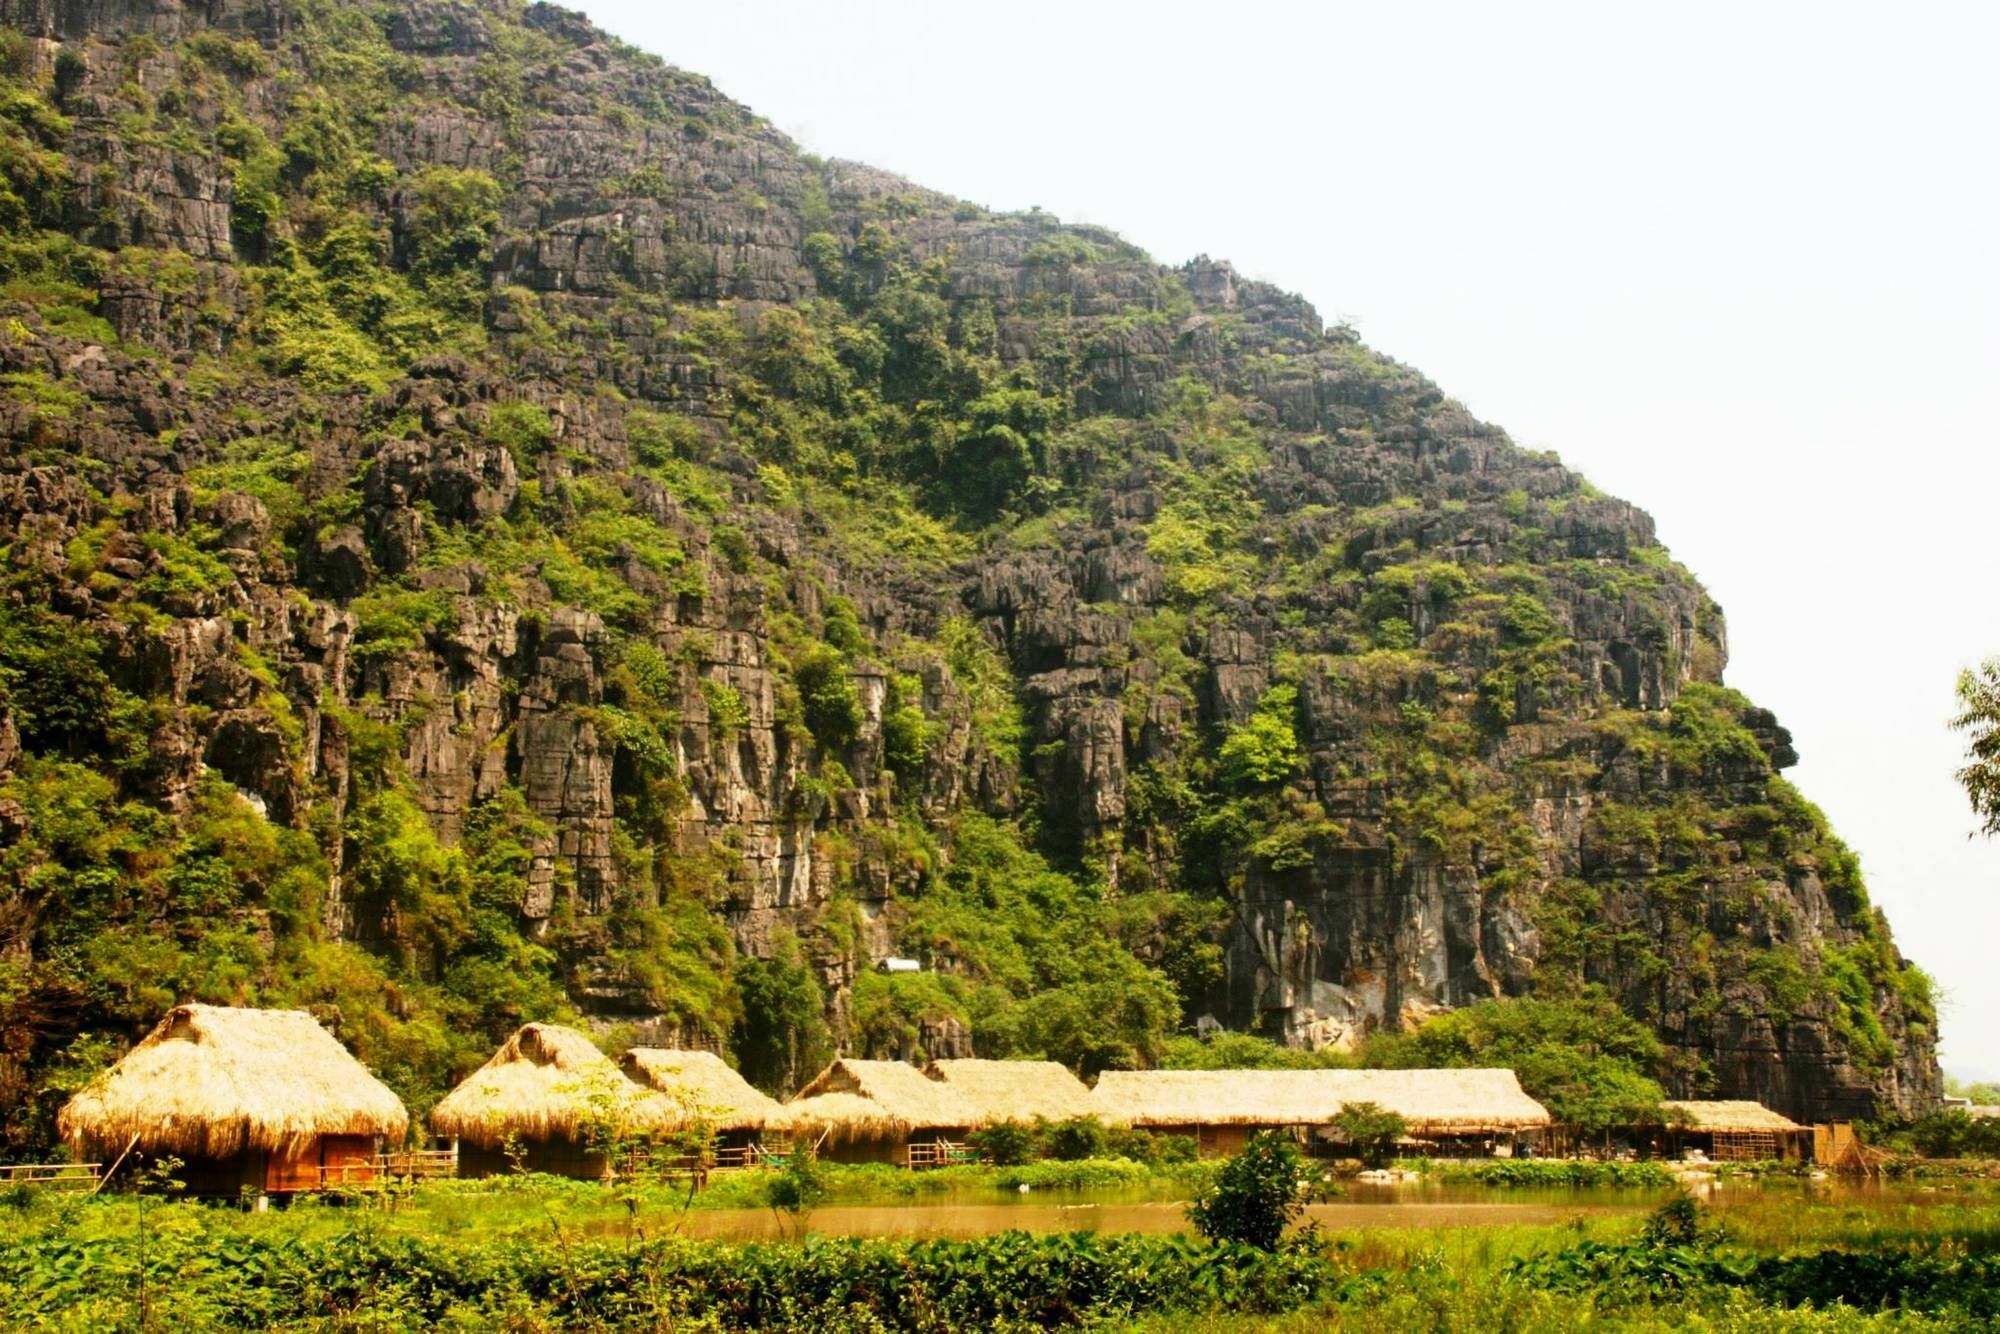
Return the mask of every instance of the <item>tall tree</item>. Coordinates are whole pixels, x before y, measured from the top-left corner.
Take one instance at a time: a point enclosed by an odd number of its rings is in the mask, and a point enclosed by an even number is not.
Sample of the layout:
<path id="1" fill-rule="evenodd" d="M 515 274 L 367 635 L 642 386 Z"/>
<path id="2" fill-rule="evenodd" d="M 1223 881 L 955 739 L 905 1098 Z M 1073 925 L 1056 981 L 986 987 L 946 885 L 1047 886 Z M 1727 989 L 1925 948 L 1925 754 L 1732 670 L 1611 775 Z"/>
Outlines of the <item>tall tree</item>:
<path id="1" fill-rule="evenodd" d="M 1955 775 L 1965 788 L 1975 813 L 1983 820 L 1981 831 L 1989 836 L 2000 832 L 2000 658 L 1991 658 L 1976 668 L 1962 672 L 1957 683 L 1960 711 L 1952 721 L 1953 728 L 1968 734 L 1967 764 Z"/>

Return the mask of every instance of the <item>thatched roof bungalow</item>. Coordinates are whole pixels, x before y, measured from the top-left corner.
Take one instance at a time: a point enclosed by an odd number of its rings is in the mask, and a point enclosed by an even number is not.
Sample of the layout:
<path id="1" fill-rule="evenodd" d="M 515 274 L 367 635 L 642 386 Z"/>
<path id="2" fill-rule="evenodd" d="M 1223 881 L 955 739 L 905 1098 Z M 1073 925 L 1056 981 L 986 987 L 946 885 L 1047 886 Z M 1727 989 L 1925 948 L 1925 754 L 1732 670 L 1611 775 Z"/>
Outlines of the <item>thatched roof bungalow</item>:
<path id="1" fill-rule="evenodd" d="M 1693 1149 L 1716 1161 L 1747 1161 L 1808 1157 L 1812 1131 L 1754 1100 L 1673 1100 L 1662 1103 L 1663 1128 L 1658 1135 L 1663 1150 L 1675 1158 Z"/>
<path id="2" fill-rule="evenodd" d="M 1059 1121 L 1098 1116 L 1098 1108 L 1088 1087 L 1065 1066 L 1052 1061 L 953 1059 L 931 1062 L 925 1073 L 943 1084 L 974 1110 L 977 1126 L 1008 1122 Z"/>
<path id="3" fill-rule="evenodd" d="M 505 1149 L 511 1139 L 520 1148 L 525 1169 L 592 1179 L 606 1175 L 610 1165 L 603 1151 L 606 1140 L 648 1135 L 676 1127 L 685 1119 L 681 1111 L 660 1093 L 633 1081 L 582 1032 L 562 1025 L 533 1023 L 516 1030 L 490 1059 L 435 1106 L 429 1118 L 433 1132 L 459 1141 L 460 1175 L 481 1176 L 509 1170 L 513 1164 Z"/>
<path id="4" fill-rule="evenodd" d="M 409 1121 L 401 1102 L 308 1013 L 188 1004 L 172 1009 L 137 1047 L 78 1091 L 58 1115 L 58 1131 L 77 1153 L 113 1159 L 128 1148 L 141 1155 L 181 1157 L 185 1165 L 176 1173 L 192 1193 L 234 1195 L 244 1188 L 276 1194 L 369 1181 L 382 1140 L 400 1145 Z"/>
<path id="5" fill-rule="evenodd" d="M 681 1126 L 704 1123 L 723 1130 L 758 1130 L 781 1127 L 786 1119 L 783 1105 L 756 1089 L 714 1052 L 657 1048 L 633 1048 L 619 1061 L 627 1077 L 662 1094 L 674 1108 Z"/>
<path id="6" fill-rule="evenodd" d="M 755 1157 L 754 1147 L 765 1130 L 782 1131 L 789 1123 L 785 1107 L 752 1086 L 714 1052 L 655 1048 L 633 1048 L 621 1058 L 620 1065 L 628 1078 L 659 1093 L 669 1104 L 676 1118 L 670 1128 L 680 1131 L 703 1126 L 714 1132 L 716 1154 L 721 1165 L 743 1165 Z"/>
<path id="7" fill-rule="evenodd" d="M 1445 1070 L 1263 1070 L 1106 1072 L 1093 1091 L 1093 1099 L 1106 1123 L 1195 1135 L 1204 1154 L 1232 1153 L 1258 1129 L 1327 1127 L 1349 1103 L 1371 1102 L 1403 1117 L 1409 1135 L 1419 1139 L 1511 1136 L 1546 1128 L 1551 1119 L 1546 1109 L 1525 1094 L 1511 1069 L 1449 1069 Z"/>
<path id="8" fill-rule="evenodd" d="M 949 1087 L 905 1062 L 836 1059 L 785 1107 L 793 1135 L 813 1141 L 822 1157 L 843 1162 L 892 1162 L 907 1165 L 930 1161 L 980 1121 L 977 1111 Z"/>

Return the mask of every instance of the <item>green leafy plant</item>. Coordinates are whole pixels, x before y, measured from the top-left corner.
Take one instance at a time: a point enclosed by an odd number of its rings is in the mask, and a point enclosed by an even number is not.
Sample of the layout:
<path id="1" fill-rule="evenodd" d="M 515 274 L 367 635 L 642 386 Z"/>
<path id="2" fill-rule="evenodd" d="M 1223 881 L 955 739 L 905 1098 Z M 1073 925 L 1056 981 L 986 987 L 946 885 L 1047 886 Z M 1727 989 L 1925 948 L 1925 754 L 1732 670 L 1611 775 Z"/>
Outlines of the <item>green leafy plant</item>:
<path id="1" fill-rule="evenodd" d="M 1339 1141 L 1347 1145 L 1370 1167 L 1379 1167 L 1392 1155 L 1397 1141 L 1405 1133 L 1406 1125 L 1403 1117 L 1372 1102 L 1362 1101 L 1344 1104 L 1331 1122 L 1331 1127 Z"/>
<path id="2" fill-rule="evenodd" d="M 1269 1251 L 1275 1249 L 1284 1230 L 1303 1208 L 1300 1199 L 1305 1163 L 1293 1139 L 1280 1132 L 1266 1131 L 1253 1135 L 1242 1151 L 1230 1158 L 1211 1187 L 1188 1207 L 1188 1217 L 1198 1231 L 1212 1242 L 1243 1244 Z"/>

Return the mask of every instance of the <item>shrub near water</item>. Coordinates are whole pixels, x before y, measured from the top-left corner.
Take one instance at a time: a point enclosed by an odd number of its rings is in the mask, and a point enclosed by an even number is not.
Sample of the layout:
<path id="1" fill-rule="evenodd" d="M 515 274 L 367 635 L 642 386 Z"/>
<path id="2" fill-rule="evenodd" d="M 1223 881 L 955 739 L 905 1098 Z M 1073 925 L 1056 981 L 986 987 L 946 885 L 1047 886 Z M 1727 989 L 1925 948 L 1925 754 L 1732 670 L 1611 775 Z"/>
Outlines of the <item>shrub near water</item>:
<path id="1" fill-rule="evenodd" d="M 1300 1193 L 1305 1164 L 1295 1144 L 1284 1134 L 1266 1131 L 1252 1137 L 1242 1152 L 1229 1159 L 1215 1182 L 1188 1210 L 1189 1219 L 1200 1233 L 1214 1241 L 1246 1244 L 1268 1250 L 1275 1248 L 1286 1226 L 1301 1210 Z"/>

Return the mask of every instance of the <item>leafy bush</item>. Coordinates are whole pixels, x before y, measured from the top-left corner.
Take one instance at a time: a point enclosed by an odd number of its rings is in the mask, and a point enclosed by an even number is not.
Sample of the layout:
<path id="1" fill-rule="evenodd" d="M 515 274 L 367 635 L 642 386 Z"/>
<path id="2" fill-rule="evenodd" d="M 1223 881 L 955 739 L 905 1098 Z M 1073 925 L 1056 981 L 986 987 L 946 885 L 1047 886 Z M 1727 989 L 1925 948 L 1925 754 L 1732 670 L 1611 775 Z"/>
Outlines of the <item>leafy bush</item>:
<path id="1" fill-rule="evenodd" d="M 1393 1152 L 1396 1142 L 1404 1133 L 1406 1126 L 1403 1117 L 1372 1102 L 1362 1101 L 1343 1105 L 1330 1124 L 1339 1141 L 1349 1146 L 1371 1167 L 1380 1167 Z"/>
<path id="2" fill-rule="evenodd" d="M 1283 684 L 1265 692 L 1249 722 L 1229 733 L 1218 755 L 1224 775 L 1231 781 L 1246 786 L 1266 786 L 1287 780 L 1302 764 L 1304 755 L 1293 726 L 1297 689 Z"/>
<path id="3" fill-rule="evenodd" d="M 1107 1147 L 1106 1129 L 1100 1121 L 1087 1117 L 1076 1117 L 1053 1123 L 1045 1128 L 1042 1135 L 1043 1152 L 1049 1157 L 1061 1161 L 1074 1161 L 1103 1157 Z"/>
<path id="4" fill-rule="evenodd" d="M 2000 1118 L 1972 1116 L 1960 1109 L 1947 1109 L 1929 1113 L 1918 1119 L 1908 1128 L 1907 1137 L 1920 1154 L 1930 1158 L 2000 1158 Z"/>
<path id="5" fill-rule="evenodd" d="M 802 655 L 794 665 L 794 682 L 799 692 L 806 726 L 820 745 L 830 750 L 838 750 L 852 743 L 858 734 L 863 720 L 863 711 L 858 692 L 839 653 L 827 647 L 815 647 Z"/>
<path id="6" fill-rule="evenodd" d="M 1228 1161 L 1211 1187 L 1187 1208 L 1189 1219 L 1200 1233 L 1214 1242 L 1253 1246 L 1268 1251 L 1275 1248 L 1286 1226 L 1301 1211 L 1300 1190 L 1306 1165 L 1295 1143 L 1285 1133 L 1265 1131 L 1253 1136 L 1243 1150 Z"/>
<path id="7" fill-rule="evenodd" d="M 1003 1121 L 980 1128 L 967 1136 L 967 1143 L 978 1152 L 983 1162 L 998 1166 L 1017 1166 L 1027 1162 L 1034 1152 L 1035 1136 L 1030 1127 L 1014 1121 Z"/>

